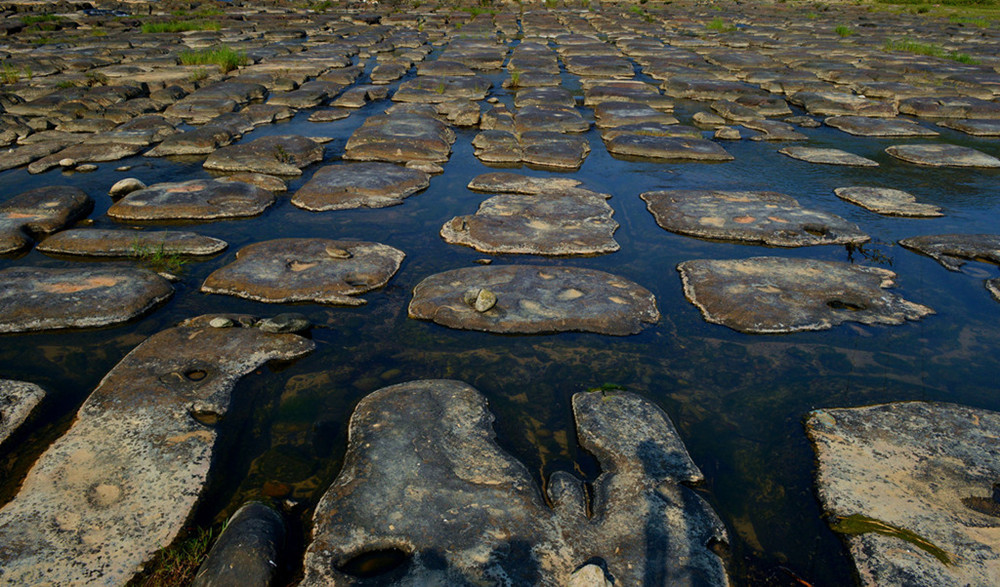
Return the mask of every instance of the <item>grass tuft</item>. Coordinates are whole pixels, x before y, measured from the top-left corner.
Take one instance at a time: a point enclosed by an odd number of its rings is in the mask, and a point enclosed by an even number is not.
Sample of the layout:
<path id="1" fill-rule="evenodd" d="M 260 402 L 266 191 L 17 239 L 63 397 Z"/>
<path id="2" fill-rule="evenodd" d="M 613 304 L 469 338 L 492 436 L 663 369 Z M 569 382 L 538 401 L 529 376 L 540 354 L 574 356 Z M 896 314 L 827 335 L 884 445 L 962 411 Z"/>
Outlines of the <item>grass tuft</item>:
<path id="1" fill-rule="evenodd" d="M 848 26 L 840 25 L 833 30 L 841 37 L 847 37 L 853 35 L 855 31 Z"/>
<path id="2" fill-rule="evenodd" d="M 935 544 L 912 531 L 895 526 L 883 521 L 859 514 L 854 514 L 850 516 L 837 516 L 837 522 L 831 526 L 834 531 L 842 534 L 855 535 L 872 532 L 898 538 L 912 544 L 930 554 L 947 566 L 953 564 L 950 555 Z"/>
<path id="3" fill-rule="evenodd" d="M 915 54 L 948 59 L 967 64 L 974 65 L 980 63 L 975 59 L 966 53 L 950 52 L 937 45 L 922 43 L 906 39 L 902 40 L 887 40 L 883 47 L 885 52 L 900 51 L 907 52 Z"/>
<path id="4" fill-rule="evenodd" d="M 143 33 L 171 33 L 208 30 L 218 30 L 222 27 L 218 21 L 200 20 L 188 20 L 180 21 L 174 20 L 172 21 L 153 23 L 143 23 L 141 29 Z"/>
<path id="5" fill-rule="evenodd" d="M 720 18 L 716 18 L 711 21 L 705 25 L 707 29 L 714 30 L 720 32 L 731 32 L 737 30 L 735 25 L 728 24 Z"/>
<path id="6" fill-rule="evenodd" d="M 130 245 L 129 256 L 135 259 L 142 265 L 155 272 L 166 271 L 176 273 L 181 271 L 188 262 L 181 255 L 166 248 L 165 244 L 151 245 L 137 240 Z M 211 539 L 211 531 L 208 531 L 208 539 Z"/>
<path id="7" fill-rule="evenodd" d="M 227 73 L 249 62 L 244 51 L 237 51 L 225 46 L 202 50 L 184 51 L 180 53 L 179 57 L 181 65 L 206 65 L 213 64 L 218 65 L 222 73 Z"/>

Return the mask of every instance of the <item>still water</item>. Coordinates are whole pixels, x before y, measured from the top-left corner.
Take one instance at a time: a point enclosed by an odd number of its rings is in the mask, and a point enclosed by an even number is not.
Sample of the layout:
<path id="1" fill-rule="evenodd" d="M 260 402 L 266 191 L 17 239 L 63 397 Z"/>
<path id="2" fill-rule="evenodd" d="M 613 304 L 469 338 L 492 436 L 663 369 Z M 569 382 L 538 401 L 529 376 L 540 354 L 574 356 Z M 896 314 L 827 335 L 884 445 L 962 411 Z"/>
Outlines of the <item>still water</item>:
<path id="1" fill-rule="evenodd" d="M 795 576 L 817 586 L 851 583 L 851 567 L 841 543 L 823 522 L 812 484 L 813 457 L 801 424 L 808 410 L 903 400 L 936 400 L 1000 411 L 995 374 L 1000 371 L 1000 307 L 983 287 L 983 280 L 1000 274 L 996 267 L 972 262 L 958 274 L 895 244 L 898 239 L 926 233 L 993 233 L 1000 215 L 998 171 L 924 168 L 894 160 L 882 151 L 897 142 L 941 142 L 965 145 L 1000 156 L 1000 145 L 945 129 L 932 141 L 861 139 L 826 127 L 800 130 L 811 138 L 809 146 L 839 148 L 879 161 L 878 169 L 821 166 L 794 160 L 777 153 L 782 144 L 745 140 L 723 143 L 736 161 L 718 164 L 629 161 L 611 158 L 594 129 L 587 134 L 593 150 L 575 177 L 588 189 L 612 194 L 620 252 L 596 257 L 552 258 L 496 254 L 493 262 L 570 265 L 610 271 L 639 283 L 656 294 L 662 319 L 639 335 L 619 338 L 590 334 L 504 336 L 458 331 L 406 318 L 412 287 L 430 274 L 467 266 L 488 255 L 442 242 L 437 230 L 453 216 L 472 213 L 486 196 L 465 189 L 470 179 L 491 169 L 473 157 L 474 130 L 459 130 L 450 161 L 427 189 L 392 208 L 314 213 L 291 206 L 289 198 L 320 166 L 307 167 L 276 205 L 257 218 L 188 225 L 184 228 L 228 241 L 230 248 L 214 258 L 186 264 L 172 300 L 140 321 L 105 329 L 0 337 L 0 375 L 39 384 L 50 393 L 37 424 L 19 436 L 16 449 L 0 454 L 0 500 L 8 501 L 32 461 L 70 424 L 75 411 L 109 369 L 146 337 L 191 316 L 215 312 L 242 312 L 263 316 L 295 310 L 312 320 L 317 351 L 300 361 L 261 369 L 238 384 L 209 491 L 194 520 L 203 526 L 221 521 L 246 500 L 283 492 L 293 539 L 286 579 L 294 579 L 313 506 L 340 469 L 346 442 L 346 423 L 356 402 L 382 386 L 422 378 L 453 378 L 469 382 L 490 399 L 499 443 L 527 465 L 541 485 L 554 470 L 567 469 L 592 480 L 599 472 L 595 460 L 577 447 L 569 400 L 574 393 L 605 384 L 617 384 L 656 402 L 669 414 L 707 480 L 701 491 L 729 527 L 732 544 L 731 573 L 738 584 L 795 584 Z M 707 323 L 683 295 L 676 264 L 696 258 L 742 258 L 763 254 L 881 265 L 898 273 L 898 294 L 938 312 L 922 321 L 893 327 L 846 325 L 828 331 L 785 335 L 748 335 Z M 359 309 L 304 304 L 277 306 L 198 292 L 202 280 L 249 243 L 281 237 L 315 237 L 372 240 L 393 246 L 408 254 L 398 274 Z M 794 196 L 802 206 L 839 214 L 872 236 L 872 242 L 853 252 L 838 246 L 779 249 L 698 240 L 660 230 L 638 196 L 644 191 L 675 188 L 771 190 Z M 23 168 L 0 173 L 0 198 L 40 186 L 68 184 L 83 188 L 96 200 L 93 227 L 122 226 L 106 218 L 108 188 L 121 177 L 133 176 L 148 184 L 210 176 L 196 160 L 133 157 L 85 174 L 54 171 L 32 177 Z M 832 190 L 855 184 L 903 189 L 945 210 L 943 219 L 885 218 L 838 199 Z M 258 128 L 244 140 L 275 134 L 334 137 L 326 146 L 326 163 L 338 161 L 350 132 L 389 104 L 383 100 L 334 123 L 309 123 L 305 111 L 289 121 Z M 33 251 L 17 258 L 0 259 L 0 266 L 64 266 L 82 262 L 52 258 Z M 676 114 L 685 123 L 705 105 L 678 100 Z M 513 106 L 497 72 L 492 95 Z M 520 172 L 539 177 L 568 175 L 523 167 Z M 591 109 L 579 108 L 592 121 Z"/>

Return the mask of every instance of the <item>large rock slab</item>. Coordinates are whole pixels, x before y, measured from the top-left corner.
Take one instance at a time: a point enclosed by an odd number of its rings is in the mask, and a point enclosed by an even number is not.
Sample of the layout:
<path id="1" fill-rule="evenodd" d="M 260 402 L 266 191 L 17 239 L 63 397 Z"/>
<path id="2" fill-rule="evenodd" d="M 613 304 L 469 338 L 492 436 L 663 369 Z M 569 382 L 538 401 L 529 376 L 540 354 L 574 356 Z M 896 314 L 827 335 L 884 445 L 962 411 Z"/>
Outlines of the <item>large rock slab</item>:
<path id="1" fill-rule="evenodd" d="M 510 172 L 491 172 L 477 176 L 471 180 L 467 187 L 471 190 L 482 192 L 523 194 L 535 195 L 550 191 L 564 190 L 577 187 L 582 183 L 577 179 L 557 177 L 547 178 L 527 176 Z"/>
<path id="2" fill-rule="evenodd" d="M 288 238 L 254 243 L 237 252 L 235 261 L 215 271 L 207 277 L 201 288 L 202 292 L 232 295 L 253 300 L 272 303 L 307 302 L 354 306 L 366 304 L 365 300 L 354 296 L 383 287 L 398 270 L 405 255 L 402 251 L 379 243 L 313 238 Z"/>
<path id="3" fill-rule="evenodd" d="M 969 167 L 992 168 L 1000 167 L 1000 159 L 971 148 L 956 145 L 938 144 L 927 144 L 919 145 L 910 144 L 906 145 L 897 145 L 886 148 L 886 153 L 898 159 L 914 164 L 937 167 Z"/>
<path id="4" fill-rule="evenodd" d="M 794 198 L 777 192 L 692 190 L 666 190 L 647 192 L 640 195 L 659 225 L 666 230 L 695 237 L 788 247 L 830 244 L 859 244 L 870 239 L 859 227 L 834 214 L 802 208 Z"/>
<path id="5" fill-rule="evenodd" d="M 900 118 L 874 118 L 862 116 L 834 116 L 824 119 L 825 124 L 849 134 L 857 136 L 878 137 L 891 137 L 936 136 L 940 133 L 927 128 L 912 120 Z"/>
<path id="6" fill-rule="evenodd" d="M 720 162 L 733 160 L 735 158 L 717 144 L 709 140 L 697 138 L 683 138 L 651 135 L 643 133 L 627 134 L 620 134 L 605 140 L 605 145 L 609 153 L 617 155 L 656 159 Z"/>
<path id="7" fill-rule="evenodd" d="M 875 167 L 879 165 L 876 161 L 838 149 L 796 146 L 783 148 L 777 152 L 793 158 L 812 163 L 835 165 L 871 167 Z"/>
<path id="8" fill-rule="evenodd" d="M 274 175 L 296 176 L 301 174 L 301 169 L 312 163 L 323 160 L 324 148 L 320 143 L 305 137 L 295 135 L 262 137 L 244 144 L 231 145 L 214 151 L 203 164 L 206 169 L 229 172 L 246 171 Z"/>
<path id="9" fill-rule="evenodd" d="M 1000 581 L 1000 460 L 997 454 L 997 438 L 1000 434 L 1000 413 L 951 404 L 919 402 L 904 402 L 854 408 L 815 410 L 806 419 L 806 429 L 817 456 L 816 482 L 819 496 L 833 529 L 844 536 L 863 586 L 904 585 L 919 587 L 956 586 L 989 587 Z"/>
<path id="10" fill-rule="evenodd" d="M 136 155 L 144 150 L 147 145 L 116 142 L 109 143 L 97 140 L 92 140 L 71 146 L 32 162 L 28 166 L 29 173 L 37 174 L 62 165 L 64 161 L 70 160 L 77 164 L 115 161 Z"/>
<path id="11" fill-rule="evenodd" d="M 946 120 L 938 122 L 937 125 L 946 128 L 954 129 L 967 134 L 975 136 L 997 137 L 1000 136 L 1000 120 L 978 119 L 958 119 L 954 120 Z"/>
<path id="12" fill-rule="evenodd" d="M 455 137 L 454 132 L 443 123 L 429 116 L 399 113 L 370 116 L 361 127 L 356 130 L 347 141 L 343 158 L 347 160 L 368 161 L 382 161 L 405 164 L 411 161 L 442 163 L 448 160 Z"/>
<path id="13" fill-rule="evenodd" d="M 132 267 L 87 266 L 70 268 L 12 267 L 0 270 L 0 279 L 5 285 L 0 292 L 0 333 L 98 327 L 121 323 L 141 315 L 168 299 L 173 294 L 173 288 L 167 280 L 152 272 Z"/>
<path id="14" fill-rule="evenodd" d="M 581 482 L 568 472 L 555 472 L 549 480 L 547 491 L 552 507 L 548 507 L 525 466 L 497 446 L 486 399 L 468 384 L 446 380 L 424 380 L 382 388 L 360 401 L 351 419 L 344 468 L 320 502 L 313 517 L 313 539 L 306 552 L 304 585 L 364 585 L 368 581 L 406 585 L 568 585 L 577 568 L 597 558 L 606 571 L 594 565 L 599 584 L 638 585 L 648 584 L 721 586 L 729 582 L 722 563 L 709 546 L 727 542 L 724 528 L 708 505 L 686 485 L 703 480 L 668 417 L 658 407 L 631 393 L 578 393 L 571 400 L 580 444 L 597 457 L 604 471 L 594 483 L 590 505 Z M 379 577 L 364 578 L 358 561 L 378 552 L 396 556 L 398 566 Z"/>
<path id="15" fill-rule="evenodd" d="M 529 165 L 544 169 L 565 170 L 578 170 L 590 151 L 589 141 L 584 136 L 568 135 L 550 131 L 527 131 L 520 134 L 520 141 L 522 148 L 522 161 Z"/>
<path id="16" fill-rule="evenodd" d="M 840 116 L 895 117 L 898 111 L 894 102 L 874 100 L 863 96 L 840 92 L 801 91 L 790 96 L 789 100 L 793 103 L 804 107 L 810 114 L 824 116 Z"/>
<path id="17" fill-rule="evenodd" d="M 207 480 L 218 434 L 213 425 L 227 414 L 235 381 L 271 360 L 290 360 L 312 351 L 315 343 L 294 334 L 269 334 L 251 327 L 211 328 L 208 316 L 197 318 L 154 335 L 130 352 L 101 382 L 80 409 L 71 428 L 41 456 L 26 477 L 17 496 L 0 511 L 0 581 L 14 585 L 125 584 L 158 549 L 168 546 L 187 522 Z M 230 317 L 235 325 L 252 321 L 247 317 Z"/>
<path id="18" fill-rule="evenodd" d="M 214 255 L 226 249 L 228 244 L 222 240 L 186 231 L 145 231 L 122 229 L 103 229 L 81 228 L 58 232 L 44 240 L 36 249 L 47 254 L 95 257 L 112 257 L 123 258 L 138 257 L 152 253 L 169 255 L 198 256 Z"/>
<path id="19" fill-rule="evenodd" d="M 312 211 L 322 211 L 361 208 L 378 208 L 401 204 L 403 199 L 429 186 L 429 175 L 421 171 L 388 163 L 372 162 L 327 166 L 317 170 L 310 180 L 297 191 L 291 200 L 293 205 Z"/>
<path id="20" fill-rule="evenodd" d="M 613 335 L 627 335 L 639 332 L 645 323 L 655 323 L 660 319 L 653 294 L 635 283 L 608 273 L 582 268 L 521 265 L 471 267 L 448 271 L 428 277 L 416 286 L 409 308 L 410 318 L 429 320 L 452 328 L 502 333 L 535 333 L 581 331 Z M 496 300 L 492 306 L 483 301 Z"/>
<path id="21" fill-rule="evenodd" d="M 51 186 L 34 189 L 17 194 L 0 204 L 0 254 L 16 252 L 31 245 L 33 236 L 52 233 L 74 222 L 87 215 L 93 207 L 93 201 L 87 194 L 78 188 L 69 186 Z"/>
<path id="22" fill-rule="evenodd" d="M 678 264 L 686 298 L 700 309 L 706 321 L 747 333 L 768 334 L 812 330 L 824 330 L 848 321 L 870 324 L 885 324 L 896 325 L 934 313 L 932 309 L 906 300 L 885 289 L 894 286 L 895 273 L 886 269 L 825 261 L 768 257 L 757 257 L 737 260 L 694 260 Z"/>
<path id="23" fill-rule="evenodd" d="M 607 195 L 577 188 L 535 195 L 503 194 L 484 200 L 475 214 L 458 216 L 445 223 L 440 232 L 446 243 L 469 246 L 486 253 L 511 253 L 551 255 L 597 254 L 617 251 L 620 247 L 612 236 L 619 225 L 611 218 L 614 212 L 606 201 Z"/>
<path id="24" fill-rule="evenodd" d="M 920 117 L 935 118 L 974 119 L 1000 119 L 1000 104 L 994 101 L 968 97 L 914 97 L 901 100 L 899 104 L 899 112 Z"/>
<path id="25" fill-rule="evenodd" d="M 890 188 L 882 188 L 867 186 L 850 186 L 852 187 L 836 188 L 834 193 L 840 198 L 877 213 L 891 216 L 914 217 L 938 217 L 943 216 L 940 207 L 930 204 L 917 203 L 914 196 L 904 191 Z"/>
<path id="26" fill-rule="evenodd" d="M 260 214 L 276 200 L 273 192 L 242 182 L 226 182 L 215 180 L 192 180 L 184 182 L 172 182 L 157 184 L 129 193 L 110 207 L 107 213 L 112 219 L 129 221 L 206 220 L 250 217 Z"/>
<path id="27" fill-rule="evenodd" d="M 898 243 L 907 248 L 929 256 L 951 271 L 959 271 L 966 261 L 987 261 L 996 264 L 1000 264 L 1000 235 L 992 234 L 940 234 L 936 235 L 926 235 L 902 239 Z"/>
<path id="28" fill-rule="evenodd" d="M 0 379 L 0 446 L 29 418 L 32 412 L 45 396 L 44 390 L 33 383 L 4 379 Z"/>

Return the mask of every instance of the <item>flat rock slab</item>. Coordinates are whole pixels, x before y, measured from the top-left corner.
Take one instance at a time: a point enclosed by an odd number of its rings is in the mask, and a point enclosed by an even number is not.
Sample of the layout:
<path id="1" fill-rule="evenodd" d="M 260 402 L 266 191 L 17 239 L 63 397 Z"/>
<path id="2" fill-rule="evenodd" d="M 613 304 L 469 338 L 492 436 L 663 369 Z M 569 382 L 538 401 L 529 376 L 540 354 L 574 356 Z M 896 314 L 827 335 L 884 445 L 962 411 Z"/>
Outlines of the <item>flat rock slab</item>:
<path id="1" fill-rule="evenodd" d="M 0 254 L 16 252 L 29 246 L 32 242 L 32 235 L 40 235 L 52 233 L 86 216 L 93 207 L 93 200 L 79 188 L 68 186 L 49 186 L 30 190 L 16 195 L 0 204 Z"/>
<path id="2" fill-rule="evenodd" d="M 578 180 L 570 178 L 544 178 L 527 176 L 510 172 L 491 172 L 477 176 L 471 180 L 467 187 L 471 190 L 482 192 L 503 193 L 534 195 L 550 191 L 564 190 L 577 187 L 582 183 Z"/>
<path id="3" fill-rule="evenodd" d="M 0 292 L 0 332 L 6 333 L 75 328 L 90 328 L 122 323 L 143 314 L 169 298 L 174 291 L 169 282 L 153 272 L 131 267 L 113 267 L 87 266 L 62 269 L 35 267 L 11 267 L 0 271 L 0 279 L 5 285 Z"/>
<path id="4" fill-rule="evenodd" d="M 777 192 L 693 190 L 666 190 L 642 193 L 640 197 L 661 227 L 670 231 L 701 238 L 716 239 L 774 246 L 791 247 L 831 244 L 860 244 L 870 239 L 859 227 L 834 214 L 802 208 L 794 198 Z"/>
<path id="5" fill-rule="evenodd" d="M 978 119 L 979 120 L 961 119 L 955 120 L 948 120 L 937 122 L 938 126 L 957 130 L 973 136 L 980 136 L 995 137 L 1000 136 L 1000 120 Z"/>
<path id="6" fill-rule="evenodd" d="M 601 128 L 610 128 L 633 124 L 657 123 L 666 125 L 677 124 L 679 120 L 670 114 L 657 110 L 646 104 L 641 103 L 618 101 L 609 101 L 601 103 L 594 108 L 594 113 L 596 120 L 596 127 Z"/>
<path id="7" fill-rule="evenodd" d="M 379 208 L 401 204 L 403 199 L 429 186 L 429 175 L 421 171 L 398 166 L 390 163 L 371 162 L 327 166 L 317 170 L 310 180 L 297 191 L 291 200 L 293 205 L 312 211 L 322 211 L 358 208 Z"/>
<path id="8" fill-rule="evenodd" d="M 796 146 L 783 148 L 778 152 L 792 158 L 812 163 L 849 166 L 875 167 L 879 165 L 876 161 L 837 149 L 829 148 L 820 148 Z"/>
<path id="9" fill-rule="evenodd" d="M 740 332 L 766 334 L 828 329 L 847 321 L 869 324 L 885 324 L 896 325 L 934 313 L 930 308 L 908 301 L 884 289 L 894 286 L 895 273 L 881 268 L 867 267 L 838 262 L 770 257 L 758 257 L 738 260 L 694 260 L 678 264 L 686 298 L 700 309 L 706 321 L 724 325 Z"/>
<path id="10" fill-rule="evenodd" d="M 168 546 L 187 522 L 207 480 L 217 435 L 214 423 L 226 415 L 235 381 L 271 360 L 290 360 L 312 351 L 315 343 L 294 334 L 269 334 L 252 327 L 210 328 L 210 316 L 197 318 L 154 335 L 133 350 L 109 372 L 79 410 L 72 427 L 41 456 L 26 477 L 17 496 L 0 511 L 0 582 L 20 585 L 125 584 L 158 549 Z M 250 321 L 249 317 L 230 317 L 235 325 Z"/>
<path id="11" fill-rule="evenodd" d="M 375 551 L 397 554 L 400 564 L 381 581 L 401 585 L 576 585 L 574 571 L 593 558 L 599 558 L 616 585 L 644 585 L 654 576 L 657 584 L 723 586 L 729 581 L 723 566 L 708 544 L 728 542 L 723 526 L 707 504 L 686 485 L 703 479 L 665 412 L 635 394 L 577 393 L 572 400 L 578 442 L 598 458 L 603 472 L 594 483 L 590 511 L 581 481 L 565 471 L 554 472 L 547 485 L 550 508 L 525 466 L 497 445 L 486 398 L 464 382 L 426 379 L 383 388 L 361 400 L 350 420 L 345 466 L 317 506 L 313 519 L 313 540 L 306 551 L 304 586 L 369 584 L 358 572 L 359 555 Z M 610 584 L 597 567 L 598 585 Z"/>
<path id="12" fill-rule="evenodd" d="M 608 273 L 582 268 L 508 265 L 472 267 L 448 271 L 428 277 L 416 286 L 409 308 L 410 318 L 429 320 L 451 328 L 499 333 L 518 333 L 527 334 L 572 331 L 580 331 L 622 336 L 639 332 L 645 323 L 654 324 L 660 319 L 654 296 L 646 289 L 630 281 Z M 470 295 L 485 289 L 495 295 L 496 304 L 484 312 L 477 311 L 469 301 Z"/>
<path id="13" fill-rule="evenodd" d="M 250 217 L 260 214 L 276 200 L 273 192 L 242 182 L 226 182 L 215 180 L 192 180 L 184 182 L 154 184 L 144 189 L 131 192 L 110 207 L 107 214 L 113 219 L 128 221 L 207 220 Z"/>
<path id="14" fill-rule="evenodd" d="M 73 161 L 77 164 L 115 161 L 139 154 L 147 147 L 143 144 L 131 144 L 120 142 L 114 142 L 110 143 L 98 141 L 90 141 L 70 146 L 62 150 L 32 162 L 28 166 L 29 173 L 36 174 L 61 165 L 61 161 L 68 159 Z"/>
<path id="15" fill-rule="evenodd" d="M 863 407 L 812 411 L 806 419 L 806 429 L 817 456 L 816 480 L 819 497 L 834 530 L 843 533 L 863 585 L 962 586 L 986 587 L 996 585 L 1000 574 L 1000 484 L 1000 456 L 996 439 L 1000 436 L 1000 413 L 945 403 L 903 402 Z"/>
<path id="16" fill-rule="evenodd" d="M 898 243 L 907 248 L 931 257 L 948 269 L 954 271 L 959 271 L 966 261 L 985 261 L 1000 265 L 1000 235 L 994 234 L 940 234 L 938 235 L 927 235 L 902 239 Z"/>
<path id="17" fill-rule="evenodd" d="M 899 104 L 900 113 L 929 118 L 982 119 L 1000 119 L 1000 104 L 992 100 L 985 100 L 969 97 L 914 97 L 901 100 Z"/>
<path id="18" fill-rule="evenodd" d="M 216 254 L 226 249 L 228 244 L 222 240 L 186 231 L 146 231 L 122 229 L 100 229 L 83 228 L 62 231 L 51 236 L 38 245 L 37 249 L 41 252 L 49 254 L 96 257 L 107 257 L 130 258 L 153 254 L 192 256 L 204 256 Z"/>
<path id="19" fill-rule="evenodd" d="M 589 141 L 583 136 L 565 135 L 558 132 L 544 131 L 528 131 L 521 134 L 520 140 L 522 148 L 522 159 L 524 163 L 544 169 L 565 170 L 575 170 L 580 167 L 590 151 Z"/>
<path id="20" fill-rule="evenodd" d="M 826 118 L 824 122 L 827 125 L 852 135 L 872 137 L 890 137 L 939 136 L 938 132 L 927 128 L 912 120 L 896 118 L 874 118 L 862 116 L 835 116 Z"/>
<path id="21" fill-rule="evenodd" d="M 384 286 L 398 270 L 405 255 L 402 251 L 379 243 L 313 238 L 288 238 L 254 243 L 237 252 L 235 261 L 217 270 L 208 276 L 201 288 L 202 292 L 224 294 L 270 303 L 311 302 L 353 306 L 364 305 L 366 301 L 355 296 Z"/>
<path id="22" fill-rule="evenodd" d="M 5 379 L 0 379 L 0 446 L 29 418 L 31 413 L 44 398 L 45 393 L 42 388 L 32 383 Z"/>
<path id="23" fill-rule="evenodd" d="M 800 91 L 789 97 L 790 101 L 805 108 L 810 114 L 824 116 L 847 116 L 854 115 L 870 117 L 894 117 L 898 113 L 894 102 L 874 100 L 853 94 L 841 92 L 828 92 Z"/>
<path id="24" fill-rule="evenodd" d="M 970 167 L 993 168 L 1000 167 L 1000 160 L 975 149 L 955 145 L 933 144 L 925 145 L 902 145 L 890 146 L 885 150 L 889 155 L 904 161 L 920 165 L 939 167 Z"/>
<path id="25" fill-rule="evenodd" d="M 914 217 L 938 217 L 943 216 L 940 207 L 934 205 L 918 203 L 913 195 L 901 190 L 866 186 L 854 186 L 834 189 L 835 194 L 842 199 L 877 213 L 891 216 Z"/>
<path id="26" fill-rule="evenodd" d="M 343 158 L 347 160 L 368 161 L 382 161 L 405 164 L 411 161 L 423 161 L 442 164 L 448 160 L 455 134 L 448 126 L 433 117 L 410 114 L 382 114 L 368 117 L 363 125 L 354 132 L 346 143 Z"/>
<path id="27" fill-rule="evenodd" d="M 733 160 L 735 158 L 717 144 L 706 139 L 659 136 L 635 133 L 637 134 L 621 134 L 605 141 L 605 146 L 611 154 L 656 159 L 720 162 Z"/>
<path id="28" fill-rule="evenodd" d="M 549 255 L 599 254 L 617 251 L 620 247 L 612 236 L 619 226 L 612 218 L 614 212 L 606 201 L 607 195 L 578 188 L 571 188 L 560 192 L 550 192 L 538 195 L 506 194 L 498 195 L 485 200 L 474 215 L 458 216 L 445 223 L 440 232 L 446 243 L 469 246 L 486 253 L 511 253 Z"/>
<path id="29" fill-rule="evenodd" d="M 244 144 L 231 145 L 214 151 L 203 164 L 206 169 L 229 172 L 246 171 L 274 175 L 296 176 L 301 174 L 301 169 L 312 163 L 322 161 L 324 153 L 323 145 L 306 137 L 291 135 L 289 136 L 272 136 L 259 138 Z"/>

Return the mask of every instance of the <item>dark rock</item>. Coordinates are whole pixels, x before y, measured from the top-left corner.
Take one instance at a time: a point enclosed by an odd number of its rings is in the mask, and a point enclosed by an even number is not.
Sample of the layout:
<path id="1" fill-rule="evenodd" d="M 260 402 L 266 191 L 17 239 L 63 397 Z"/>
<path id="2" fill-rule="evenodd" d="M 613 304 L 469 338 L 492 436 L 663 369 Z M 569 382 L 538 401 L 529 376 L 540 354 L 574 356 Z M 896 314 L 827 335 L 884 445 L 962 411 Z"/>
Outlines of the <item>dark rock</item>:
<path id="1" fill-rule="evenodd" d="M 265 587 L 271 585 L 280 566 L 285 536 L 285 525 L 281 514 L 261 502 L 248 502 L 229 518 L 225 529 L 213 546 L 192 582 L 190 587 Z"/>
<path id="2" fill-rule="evenodd" d="M 22 425 L 26 422 L 33 411 L 45 396 L 44 390 L 35 384 L 5 379 L 0 379 L 0 446 Z"/>
<path id="3" fill-rule="evenodd" d="M 217 254 L 227 248 L 227 243 L 218 239 L 190 232 L 176 231 L 142 231 L 122 229 L 105 229 L 79 228 L 59 232 L 45 239 L 37 248 L 41 253 L 95 257 L 139 258 L 151 254 L 194 256 Z"/>
<path id="4" fill-rule="evenodd" d="M 388 163 L 371 162 L 327 166 L 317 170 L 310 180 L 297 191 L 292 199 L 294 205 L 312 211 L 322 211 L 361 208 L 378 208 L 401 204 L 405 198 L 429 186 L 429 175 L 423 172 Z"/>
<path id="5" fill-rule="evenodd" d="M 271 192 L 243 182 L 224 182 L 216 180 L 192 180 L 184 182 L 155 184 L 147 188 L 130 193 L 112 205 L 107 212 L 108 216 L 118 220 L 132 221 L 141 220 L 172 220 L 189 219 L 206 220 L 248 217 L 260 214 L 275 201 L 275 195 Z"/>
<path id="6" fill-rule="evenodd" d="M 232 145 L 214 151 L 203 164 L 206 169 L 229 172 L 246 171 L 274 175 L 296 176 L 301 174 L 301 169 L 312 163 L 322 161 L 324 153 L 323 145 L 306 137 L 291 135 L 289 136 L 271 136 L 259 138 L 244 144 Z"/>
<path id="7" fill-rule="evenodd" d="M 408 114 L 372 115 L 348 139 L 343 157 L 346 160 L 371 161 L 384 161 L 394 163 L 406 163 L 412 161 L 425 161 L 435 163 L 447 162 L 455 136 L 454 131 L 432 117 Z"/>
<path id="8" fill-rule="evenodd" d="M 405 255 L 399 250 L 379 243 L 311 238 L 289 238 L 254 243 L 237 252 L 235 261 L 217 270 L 208 276 L 201 288 L 202 292 L 225 294 L 271 303 L 283 303 L 303 301 L 339 305 L 358 306 L 367 302 L 355 296 L 384 286 L 398 270 Z"/>
<path id="9" fill-rule="evenodd" d="M 724 528 L 710 507 L 686 485 L 703 479 L 666 414 L 647 401 L 629 393 L 577 393 L 572 400 L 580 444 L 598 458 L 604 472 L 595 482 L 589 509 L 581 481 L 566 472 L 554 473 L 548 483 L 549 508 L 526 468 L 497 445 L 485 398 L 469 385 L 455 381 L 427 379 L 380 389 L 361 401 L 350 420 L 348 452 L 343 470 L 317 506 L 313 521 L 313 540 L 306 553 L 303 586 L 364 584 L 361 566 L 366 559 L 380 556 L 400 566 L 378 580 L 407 585 L 449 585 L 494 584 L 551 586 L 568 584 L 576 569 L 598 557 L 617 584 L 643 585 L 653 576 L 664 584 L 726 585 L 728 580 L 722 563 L 709 547 L 727 540 Z"/>
<path id="10" fill-rule="evenodd" d="M 975 149 L 956 145 L 938 144 L 926 144 L 922 145 L 909 144 L 905 145 L 897 145 L 886 148 L 886 153 L 898 159 L 914 164 L 937 167 L 966 167 L 995 168 L 1000 167 L 1000 160 Z"/>
<path id="11" fill-rule="evenodd" d="M 0 276 L 5 286 L 0 292 L 0 332 L 23 332 L 75 328 L 89 328 L 121 323 L 143 314 L 165 301 L 173 294 L 173 288 L 165 279 L 150 271 L 129 267 L 84 266 L 61 269 L 34 267 L 10 267 L 0 271 Z"/>
<path id="12" fill-rule="evenodd" d="M 298 313 L 283 313 L 262 320 L 255 325 L 265 332 L 274 333 L 298 333 L 310 329 L 312 325 L 306 317 Z"/>
<path id="13" fill-rule="evenodd" d="M 49 234 L 65 227 L 86 216 L 93 209 L 93 200 L 79 188 L 67 186 L 51 186 L 31 190 L 16 195 L 0 204 L 0 254 L 16 252 L 30 246 L 33 236 Z"/>
<path id="14" fill-rule="evenodd" d="M 621 336 L 640 332 L 643 323 L 654 323 L 660 320 L 653 295 L 641 286 L 611 274 L 583 268 L 518 265 L 496 266 L 490 265 L 448 271 L 428 277 L 415 287 L 409 310 L 410 318 L 430 320 L 452 328 L 503 333 L 534 333 L 581 331 Z M 463 300 L 464 293 L 473 288 L 490 290 L 497 297 L 497 304 L 487 312 L 478 312 Z"/>
<path id="15" fill-rule="evenodd" d="M 966 261 L 986 261 L 996 264 L 1000 264 L 1000 235 L 988 234 L 939 234 L 913 237 L 900 240 L 899 244 L 907 248 L 931 257 L 951 271 L 959 271 Z"/>
<path id="16" fill-rule="evenodd" d="M 862 116 L 834 116 L 825 119 L 824 123 L 827 125 L 852 135 L 874 137 L 901 137 L 924 136 L 938 136 L 937 132 L 922 126 L 918 123 L 909 119 L 897 118 L 881 119 Z"/>
<path id="17" fill-rule="evenodd" d="M 721 162 L 733 160 L 735 158 L 717 144 L 709 140 L 694 138 L 679 138 L 649 135 L 645 134 L 622 134 L 605 140 L 605 146 L 609 152 L 616 155 L 669 160 L 710 161 Z"/>
<path id="18" fill-rule="evenodd" d="M 693 260 L 679 264 L 685 295 L 702 313 L 706 321 L 747 333 L 766 334 L 828 329 L 846 321 L 874 324 L 898 325 L 908 320 L 917 320 L 934 312 L 928 307 L 913 303 L 884 290 L 894 285 L 895 273 L 885 269 L 818 260 L 764 257 L 734 260 Z"/>

